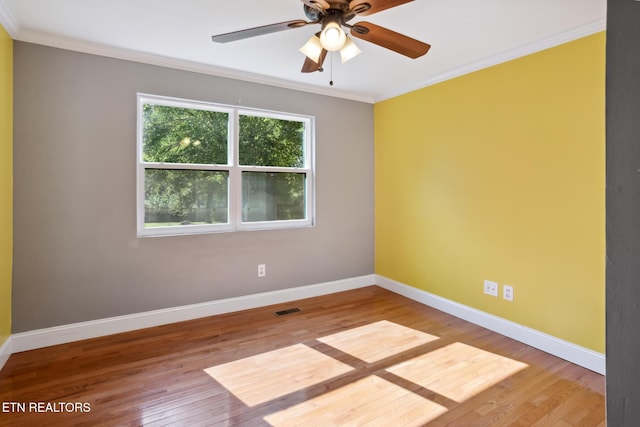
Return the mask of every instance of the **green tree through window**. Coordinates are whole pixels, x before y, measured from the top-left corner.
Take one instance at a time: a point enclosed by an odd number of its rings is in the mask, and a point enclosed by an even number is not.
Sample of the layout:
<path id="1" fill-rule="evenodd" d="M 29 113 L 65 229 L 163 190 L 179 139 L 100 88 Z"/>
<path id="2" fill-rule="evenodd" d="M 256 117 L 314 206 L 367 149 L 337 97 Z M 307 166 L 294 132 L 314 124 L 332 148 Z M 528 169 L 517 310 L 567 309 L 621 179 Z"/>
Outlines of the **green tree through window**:
<path id="1" fill-rule="evenodd" d="M 239 149 L 240 165 L 295 167 L 303 167 L 303 148 L 304 128 L 303 123 L 266 117 L 241 115 L 239 119 Z"/>
<path id="2" fill-rule="evenodd" d="M 229 113 L 221 112 L 174 107 L 162 105 L 144 104 L 143 109 L 144 138 L 143 143 L 143 161 L 150 162 L 185 163 L 200 164 L 227 164 L 228 134 Z"/>
<path id="3" fill-rule="evenodd" d="M 249 228 L 268 228 L 307 225 L 312 224 L 310 198 L 312 189 L 311 150 L 311 118 L 207 104 L 139 95 L 139 212 L 138 227 L 140 235 L 179 234 L 213 231 L 225 231 Z"/>

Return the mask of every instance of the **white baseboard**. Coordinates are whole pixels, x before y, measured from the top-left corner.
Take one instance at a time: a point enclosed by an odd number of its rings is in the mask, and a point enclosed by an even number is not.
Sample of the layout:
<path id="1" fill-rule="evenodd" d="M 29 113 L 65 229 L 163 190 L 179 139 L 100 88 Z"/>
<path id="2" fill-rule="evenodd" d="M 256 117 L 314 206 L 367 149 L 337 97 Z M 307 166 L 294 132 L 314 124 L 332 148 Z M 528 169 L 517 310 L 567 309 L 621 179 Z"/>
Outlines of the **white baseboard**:
<path id="1" fill-rule="evenodd" d="M 10 335 L 0 347 L 0 369 L 1 369 L 9 358 L 12 353 L 12 339 Z"/>
<path id="2" fill-rule="evenodd" d="M 294 288 L 183 306 L 71 324 L 14 334 L 8 338 L 0 348 L 0 369 L 13 353 L 123 332 L 259 307 L 359 288 L 376 284 L 381 287 L 421 303 L 491 330 L 601 374 L 605 375 L 605 355 L 527 327 L 381 276 L 372 274 L 358 277 Z"/>
<path id="3" fill-rule="evenodd" d="M 329 282 L 293 288 L 182 306 L 139 313 L 77 323 L 13 334 L 10 338 L 9 350 L 14 353 L 75 341 L 103 336 L 145 328 L 259 307 L 312 297 L 369 286 L 375 284 L 375 275 L 368 275 Z"/>
<path id="4" fill-rule="evenodd" d="M 403 284 L 376 274 L 375 283 L 381 287 L 416 301 L 516 340 L 601 374 L 605 375 L 605 355 L 533 329 L 441 297 L 419 289 Z"/>

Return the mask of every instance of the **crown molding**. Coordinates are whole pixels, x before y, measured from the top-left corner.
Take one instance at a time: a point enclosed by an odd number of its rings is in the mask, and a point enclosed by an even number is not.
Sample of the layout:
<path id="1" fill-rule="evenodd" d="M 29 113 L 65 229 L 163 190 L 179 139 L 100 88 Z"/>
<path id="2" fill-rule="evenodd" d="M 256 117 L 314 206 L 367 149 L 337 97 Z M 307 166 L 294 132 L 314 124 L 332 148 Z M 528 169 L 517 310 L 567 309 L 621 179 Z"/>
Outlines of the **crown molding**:
<path id="1" fill-rule="evenodd" d="M 477 71 L 522 57 L 554 47 L 606 30 L 606 16 L 578 27 L 503 52 L 471 62 L 459 67 L 454 68 L 433 76 L 416 85 L 404 87 L 380 97 L 375 97 L 374 102 L 378 102 L 411 92 L 467 74 Z"/>
<path id="2" fill-rule="evenodd" d="M 372 96 L 309 85 L 269 76 L 185 60 L 105 45 L 24 29 L 13 39 L 15 40 L 101 56 L 192 72 L 255 83 L 287 89 L 352 100 L 371 104 L 375 101 Z"/>
<path id="3" fill-rule="evenodd" d="M 20 30 L 20 26 L 6 4 L 5 0 L 0 0 L 0 23 L 11 37 L 12 39 L 16 38 Z"/>
<path id="4" fill-rule="evenodd" d="M 487 57 L 466 64 L 435 75 L 415 85 L 402 87 L 379 97 L 369 95 L 310 85 L 269 76 L 184 60 L 99 44 L 22 29 L 7 7 L 4 0 L 0 0 L 0 21 L 11 37 L 15 40 L 130 61 L 244 81 L 293 90 L 373 104 L 379 102 L 496 65 L 525 56 L 606 30 L 606 16 L 570 30 Z"/>

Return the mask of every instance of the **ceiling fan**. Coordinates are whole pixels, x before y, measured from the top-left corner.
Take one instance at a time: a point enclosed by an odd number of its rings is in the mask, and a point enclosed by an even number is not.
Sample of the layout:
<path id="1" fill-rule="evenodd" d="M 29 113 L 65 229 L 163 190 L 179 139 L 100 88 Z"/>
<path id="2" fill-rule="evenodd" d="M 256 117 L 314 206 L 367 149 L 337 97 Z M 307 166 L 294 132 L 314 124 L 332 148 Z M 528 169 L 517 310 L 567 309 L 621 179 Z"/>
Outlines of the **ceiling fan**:
<path id="1" fill-rule="evenodd" d="M 370 42 L 414 59 L 426 54 L 429 49 L 430 45 L 383 27 L 367 22 L 359 22 L 352 25 L 347 23 L 357 15 L 366 16 L 413 1 L 414 0 L 302 0 L 304 12 L 309 21 L 301 20 L 293 20 L 211 36 L 214 42 L 225 43 L 267 34 L 301 27 L 312 24 L 321 24 L 321 31 L 313 35 L 305 45 L 300 49 L 306 56 L 302 69 L 303 74 L 322 70 L 322 65 L 328 51 L 340 51 L 341 58 L 343 63 L 358 55 L 361 51 L 345 33 L 342 27 L 349 28 L 351 36 Z"/>

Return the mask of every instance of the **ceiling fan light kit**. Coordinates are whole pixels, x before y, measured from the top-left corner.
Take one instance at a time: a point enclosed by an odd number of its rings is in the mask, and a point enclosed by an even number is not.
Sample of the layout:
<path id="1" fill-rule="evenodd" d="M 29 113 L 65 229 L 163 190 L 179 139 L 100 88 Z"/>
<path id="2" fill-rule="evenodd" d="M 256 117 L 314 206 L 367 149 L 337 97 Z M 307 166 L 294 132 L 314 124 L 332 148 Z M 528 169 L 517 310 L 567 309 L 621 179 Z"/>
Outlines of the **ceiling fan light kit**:
<path id="1" fill-rule="evenodd" d="M 319 64 L 323 49 L 328 52 L 329 50 L 322 46 L 321 40 L 317 35 L 313 35 L 307 42 L 306 44 L 299 49 L 306 57 Z M 354 42 L 349 37 L 345 35 L 345 40 L 340 50 L 339 49 L 342 64 L 357 56 L 362 52 Z"/>
<path id="2" fill-rule="evenodd" d="M 316 35 L 313 35 L 307 42 L 306 44 L 299 49 L 306 57 L 312 60 L 318 64 L 323 48 L 320 38 Z"/>
<path id="3" fill-rule="evenodd" d="M 336 51 L 342 48 L 346 39 L 346 35 L 341 26 L 340 17 L 337 15 L 328 15 L 323 21 L 323 28 L 320 35 L 320 40 L 323 48 L 331 52 Z"/>
<path id="4" fill-rule="evenodd" d="M 214 42 L 225 43 L 257 36 L 315 24 L 321 24 L 321 33 L 314 34 L 300 50 L 306 57 L 301 72 L 306 73 L 323 70 L 322 65 L 327 52 L 340 51 L 341 62 L 344 63 L 362 52 L 346 34 L 342 27 L 349 28 L 351 36 L 364 40 L 408 57 L 414 59 L 426 54 L 429 49 L 430 45 L 391 30 L 366 22 L 359 22 L 352 25 L 346 23 L 358 15 L 369 15 L 410 2 L 415 0 L 302 0 L 304 12 L 309 21 L 297 20 L 288 21 L 212 36 Z"/>
<path id="5" fill-rule="evenodd" d="M 341 64 L 346 62 L 358 55 L 362 52 L 354 42 L 347 36 L 345 42 L 341 50 L 340 48 Z"/>

